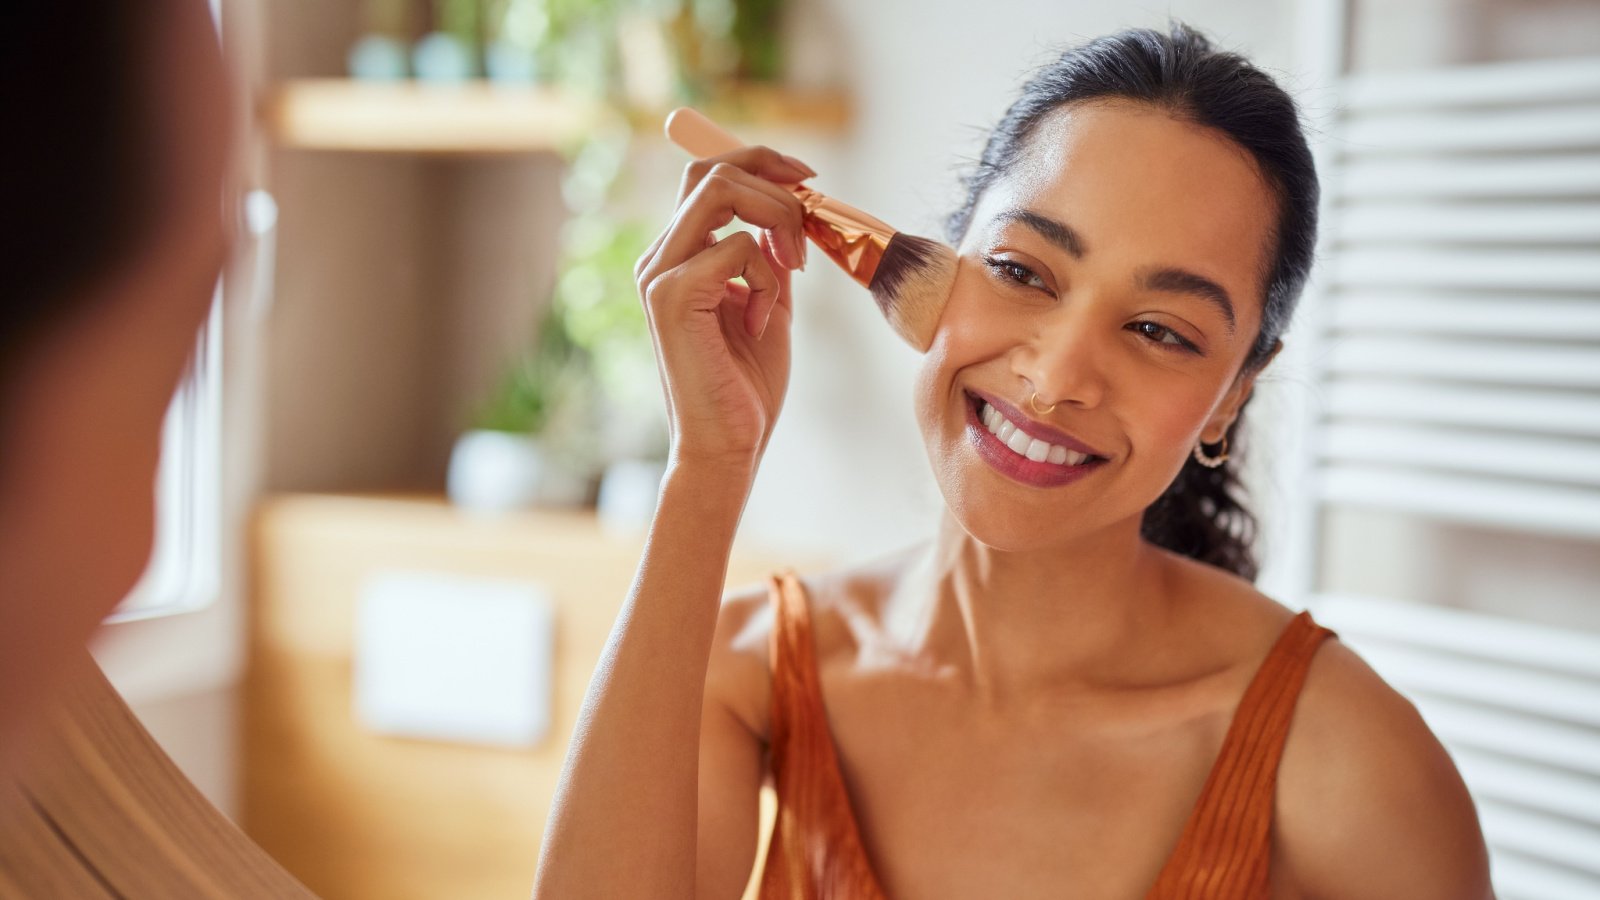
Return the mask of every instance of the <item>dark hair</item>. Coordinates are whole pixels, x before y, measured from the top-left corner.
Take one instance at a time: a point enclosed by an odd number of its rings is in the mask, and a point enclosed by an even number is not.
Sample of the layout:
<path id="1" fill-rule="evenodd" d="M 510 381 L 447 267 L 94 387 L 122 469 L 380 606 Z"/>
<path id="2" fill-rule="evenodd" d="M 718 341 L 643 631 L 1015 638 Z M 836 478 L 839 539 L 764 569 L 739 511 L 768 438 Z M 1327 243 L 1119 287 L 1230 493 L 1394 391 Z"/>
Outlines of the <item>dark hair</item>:
<path id="1" fill-rule="evenodd" d="M 82 289 L 136 249 L 141 211 L 149 207 L 153 185 L 150 136 L 142 42 L 148 18 L 135 3 L 88 0 L 76 3 L 10 3 L 0 22 L 0 107 L 14 127 L 11 138 L 0 143 L 0 231 L 5 287 L 0 299 L 0 425 L 21 358 L 50 328 L 84 311 L 90 296 Z"/>
<path id="2" fill-rule="evenodd" d="M 1272 190 L 1277 210 L 1260 330 L 1242 364 L 1241 372 L 1264 366 L 1287 327 L 1313 263 L 1320 186 L 1294 101 L 1268 76 L 1239 54 L 1217 50 L 1203 34 L 1184 24 L 1172 21 L 1165 32 L 1146 28 L 1124 30 L 1067 50 L 1032 76 L 988 138 L 974 171 L 964 177 L 965 201 L 946 221 L 947 238 L 957 245 L 965 235 L 979 197 L 1025 153 L 1030 136 L 1045 115 L 1065 104 L 1096 100 L 1124 99 L 1153 105 L 1178 118 L 1217 129 L 1248 151 Z M 1241 453 L 1236 436 L 1243 421 L 1242 411 L 1226 432 L 1229 461 L 1210 469 L 1190 457 L 1166 491 L 1146 510 L 1141 529 L 1144 538 L 1161 547 L 1220 567 L 1254 582 L 1259 569 L 1251 549 L 1258 523 L 1241 499 L 1244 492 L 1236 469 Z"/>

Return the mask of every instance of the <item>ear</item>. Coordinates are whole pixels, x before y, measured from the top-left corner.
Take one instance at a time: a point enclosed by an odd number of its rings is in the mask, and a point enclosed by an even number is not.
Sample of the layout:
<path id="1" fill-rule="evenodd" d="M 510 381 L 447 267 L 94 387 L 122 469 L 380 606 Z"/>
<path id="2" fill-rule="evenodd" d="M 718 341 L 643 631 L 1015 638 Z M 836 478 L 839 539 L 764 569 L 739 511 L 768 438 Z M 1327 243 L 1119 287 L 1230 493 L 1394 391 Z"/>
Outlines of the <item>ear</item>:
<path id="1" fill-rule="evenodd" d="M 1241 408 L 1250 397 L 1256 377 L 1265 369 L 1284 347 L 1281 339 L 1276 341 L 1266 359 L 1258 366 L 1248 371 L 1242 370 L 1217 408 L 1201 431 L 1201 442 L 1212 444 L 1220 442 L 1237 417 Z"/>

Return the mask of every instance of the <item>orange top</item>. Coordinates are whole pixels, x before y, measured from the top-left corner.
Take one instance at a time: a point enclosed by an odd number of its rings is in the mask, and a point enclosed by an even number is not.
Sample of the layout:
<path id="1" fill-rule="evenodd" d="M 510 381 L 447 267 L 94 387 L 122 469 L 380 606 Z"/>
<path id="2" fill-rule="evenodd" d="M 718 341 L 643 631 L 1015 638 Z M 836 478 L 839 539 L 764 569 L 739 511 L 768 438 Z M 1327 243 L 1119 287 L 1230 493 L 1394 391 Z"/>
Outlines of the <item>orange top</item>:
<path id="1" fill-rule="evenodd" d="M 794 571 L 786 569 L 768 577 L 776 615 L 770 644 L 773 676 L 771 755 L 778 805 L 759 893 L 760 900 L 884 900 L 885 895 L 868 860 L 841 774 L 821 695 L 805 593 Z M 1296 699 L 1312 656 L 1323 638 L 1336 634 L 1301 611 L 1286 625 L 1245 691 L 1231 721 L 1219 753 L 1174 850 L 1147 895 L 1147 900 L 1266 898 L 1276 770 Z"/>

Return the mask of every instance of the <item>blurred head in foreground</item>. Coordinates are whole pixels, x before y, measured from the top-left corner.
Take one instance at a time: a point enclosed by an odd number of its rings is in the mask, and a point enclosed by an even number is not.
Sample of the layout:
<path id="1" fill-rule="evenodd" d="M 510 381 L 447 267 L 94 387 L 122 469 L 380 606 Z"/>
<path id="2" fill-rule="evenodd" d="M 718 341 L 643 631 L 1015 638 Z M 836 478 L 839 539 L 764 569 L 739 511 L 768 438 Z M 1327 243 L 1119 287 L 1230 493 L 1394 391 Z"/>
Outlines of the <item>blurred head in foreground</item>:
<path id="1" fill-rule="evenodd" d="M 215 30 L 204 0 L 86 1 L 10 4 L 0 36 L 0 105 L 13 125 L 0 148 L 0 292 L 0 699 L 0 749 L 11 744 L 48 697 L 61 666 L 138 580 L 152 551 L 155 483 L 163 419 L 209 306 L 227 244 L 222 187 L 228 154 L 229 94 Z"/>

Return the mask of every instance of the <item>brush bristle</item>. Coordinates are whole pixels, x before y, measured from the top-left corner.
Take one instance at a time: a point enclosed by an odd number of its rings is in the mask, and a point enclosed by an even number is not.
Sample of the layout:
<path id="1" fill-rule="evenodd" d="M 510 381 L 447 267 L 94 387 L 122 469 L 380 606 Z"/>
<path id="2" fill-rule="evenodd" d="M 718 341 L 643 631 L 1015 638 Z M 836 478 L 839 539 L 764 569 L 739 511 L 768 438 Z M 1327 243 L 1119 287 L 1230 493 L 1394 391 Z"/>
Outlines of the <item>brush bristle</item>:
<path id="1" fill-rule="evenodd" d="M 939 242 L 901 232 L 894 235 L 886 247 L 869 288 L 882 313 L 897 333 L 917 350 L 925 352 L 931 344 L 935 330 L 954 283 L 957 257 L 952 249 Z"/>

